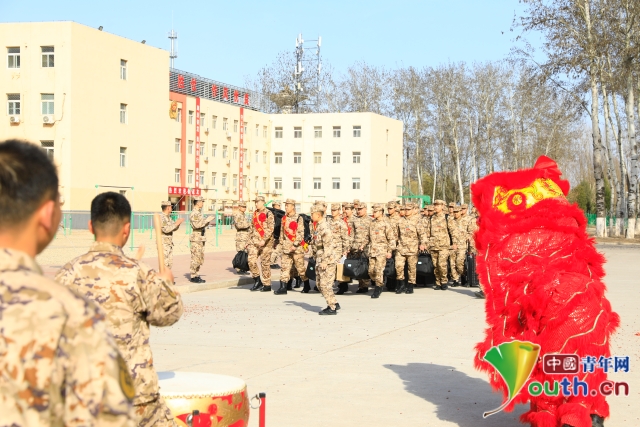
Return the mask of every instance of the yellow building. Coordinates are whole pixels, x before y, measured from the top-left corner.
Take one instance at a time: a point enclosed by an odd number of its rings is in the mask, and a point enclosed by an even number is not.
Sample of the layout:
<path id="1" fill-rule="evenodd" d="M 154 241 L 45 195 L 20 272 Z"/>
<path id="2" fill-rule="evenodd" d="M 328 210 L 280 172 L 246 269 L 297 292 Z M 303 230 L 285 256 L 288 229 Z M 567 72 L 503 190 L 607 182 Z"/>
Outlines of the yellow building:
<path id="1" fill-rule="evenodd" d="M 0 119 L 0 139 L 19 138 L 40 144 L 59 166 L 61 191 L 65 199 L 65 210 L 86 212 L 97 192 L 118 191 L 126 195 L 136 212 L 158 211 L 161 200 L 171 200 L 179 210 L 190 210 L 190 197 L 201 194 L 206 200 L 205 209 L 212 210 L 239 200 L 252 200 L 256 194 L 266 194 L 269 198 L 295 198 L 305 210 L 316 197 L 330 202 L 358 199 L 369 202 L 383 202 L 393 199 L 402 178 L 402 122 L 370 113 L 324 114 L 266 114 L 260 111 L 265 101 L 260 94 L 168 67 L 169 52 L 73 22 L 0 23 L 0 38 L 6 57 L 6 67 L 0 67 L 0 94 L 6 101 L 5 119 Z M 342 152 L 342 164 L 333 163 L 333 152 Z M 342 127 L 342 137 L 334 137 L 336 125 Z M 295 153 L 300 153 L 300 164 L 294 162 Z M 275 153 L 280 153 L 280 164 Z"/>

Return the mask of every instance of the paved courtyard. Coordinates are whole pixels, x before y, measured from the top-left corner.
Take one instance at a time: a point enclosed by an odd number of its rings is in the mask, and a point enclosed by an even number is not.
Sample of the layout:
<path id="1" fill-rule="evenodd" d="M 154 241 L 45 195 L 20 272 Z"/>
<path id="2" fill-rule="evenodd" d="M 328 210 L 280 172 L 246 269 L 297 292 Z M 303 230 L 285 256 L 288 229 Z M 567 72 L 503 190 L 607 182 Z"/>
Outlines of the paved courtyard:
<path id="1" fill-rule="evenodd" d="M 519 406 L 513 413 L 501 413 L 484 420 L 481 413 L 501 405 L 501 395 L 492 393 L 485 375 L 475 371 L 472 364 L 473 345 L 481 339 L 484 326 L 483 302 L 474 298 L 471 290 L 458 288 L 445 292 L 419 288 L 413 296 L 384 293 L 378 301 L 363 295 L 347 294 L 338 298 L 343 308 L 337 316 L 318 316 L 317 311 L 326 306 L 320 293 L 302 294 L 296 291 L 284 296 L 248 292 L 248 285 L 223 289 L 184 294 L 186 307 L 184 317 L 173 327 L 153 330 L 152 343 L 156 367 L 160 371 L 172 370 L 217 373 L 235 376 L 246 380 L 250 395 L 267 392 L 267 426 L 424 426 L 503 427 L 520 425 L 516 418 L 527 409 Z M 606 281 L 614 310 L 621 314 L 622 324 L 612 341 L 612 355 L 631 355 L 631 373 L 612 374 L 612 380 L 629 382 L 631 395 L 609 398 L 612 415 L 606 426 L 640 426 L 640 320 L 638 282 L 640 275 L 640 246 L 598 245 L 608 260 Z M 258 413 L 252 409 L 250 426 L 258 426 Z"/>

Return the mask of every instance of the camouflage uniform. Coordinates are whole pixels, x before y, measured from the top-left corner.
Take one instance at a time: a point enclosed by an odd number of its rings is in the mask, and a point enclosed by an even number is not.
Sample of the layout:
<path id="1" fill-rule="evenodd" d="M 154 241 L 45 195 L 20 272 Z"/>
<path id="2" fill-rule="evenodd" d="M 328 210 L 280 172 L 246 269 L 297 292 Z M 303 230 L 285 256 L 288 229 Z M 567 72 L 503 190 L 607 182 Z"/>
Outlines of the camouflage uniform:
<path id="1" fill-rule="evenodd" d="M 416 271 L 418 254 L 420 245 L 427 245 L 428 239 L 423 220 L 419 214 L 411 214 L 410 216 L 406 216 L 400 220 L 396 229 L 399 237 L 397 247 L 395 259 L 395 263 L 397 279 L 401 281 L 405 279 L 405 262 L 408 266 L 408 283 L 416 285 Z"/>
<path id="2" fill-rule="evenodd" d="M 296 272 L 299 272 L 301 280 L 306 281 L 307 279 L 305 274 L 306 270 L 304 262 L 304 249 L 303 245 L 304 241 L 304 218 L 295 213 L 285 215 L 282 219 L 281 234 L 280 239 L 282 250 L 280 282 L 288 283 L 294 265 Z"/>
<path id="3" fill-rule="evenodd" d="M 393 201 L 387 202 L 387 209 L 394 209 L 394 214 L 389 214 L 385 217 L 389 222 L 394 232 L 396 242 L 398 242 L 398 223 L 402 218 L 399 212 L 400 205 Z M 397 274 L 396 277 L 391 277 L 387 278 L 387 289 L 393 292 L 396 288 L 397 283 L 398 279 Z M 394 260 L 397 253 L 395 250 L 392 254 Z"/>
<path id="4" fill-rule="evenodd" d="M 133 427 L 135 423 L 132 403 L 134 388 L 126 366 L 112 337 L 108 332 L 103 312 L 92 303 L 78 296 L 66 288 L 43 276 L 40 268 L 32 258 L 23 252 L 4 248 L 0 252 L 0 423 L 4 426 L 26 426 L 37 427 L 60 426 Z"/>
<path id="5" fill-rule="evenodd" d="M 333 289 L 333 284 L 335 280 L 337 256 L 334 250 L 335 243 L 333 241 L 334 237 L 329 224 L 324 217 L 318 222 L 311 225 L 312 240 L 311 245 L 312 255 L 316 262 L 316 284 L 324 297 L 329 307 L 334 311 L 337 303 Z"/>
<path id="6" fill-rule="evenodd" d="M 253 215 L 252 225 L 248 256 L 249 267 L 253 278 L 260 276 L 264 286 L 270 286 L 271 276 L 271 272 L 270 268 L 271 262 L 271 254 L 273 250 L 273 235 L 275 224 L 275 220 L 273 214 L 265 208 L 261 211 L 256 210 Z M 263 229 L 263 235 L 261 235 L 259 230 L 255 227 L 257 223 Z M 258 267 L 258 258 L 260 258 L 261 269 L 262 273 Z M 260 215 L 264 215 L 264 221 L 260 221 Z M 260 243 L 264 243 L 261 247 Z"/>
<path id="7" fill-rule="evenodd" d="M 344 253 L 348 252 L 351 246 L 352 239 L 349 233 L 349 229 L 346 221 L 342 218 L 335 219 L 332 217 L 327 218 L 327 222 L 331 228 L 333 236 L 334 252 L 338 258 L 338 259 L 342 257 Z"/>
<path id="8" fill-rule="evenodd" d="M 371 217 L 366 214 L 362 217 L 352 216 L 352 228 L 355 232 L 350 256 L 356 258 L 360 256 L 369 257 L 369 235 L 370 225 L 372 221 Z M 358 279 L 359 288 L 369 288 L 371 281 L 370 279 Z M 357 208 L 360 206 L 366 208 L 366 203 L 361 203 L 355 207 Z M 360 247 L 365 247 L 361 252 Z"/>
<path id="9" fill-rule="evenodd" d="M 94 242 L 88 253 L 77 258 L 66 264 L 56 275 L 56 281 L 67 286 L 77 294 L 97 303 L 106 314 L 109 328 L 132 375 L 135 391 L 134 404 L 139 426 L 176 426 L 173 417 L 160 394 L 157 375 L 153 365 L 153 357 L 149 343 L 150 335 L 150 326 L 170 326 L 178 321 L 183 311 L 183 304 L 173 285 L 157 275 L 153 270 L 143 263 L 125 256 L 121 247 L 105 242 Z"/>
<path id="10" fill-rule="evenodd" d="M 249 243 L 251 228 L 251 223 L 243 212 L 237 211 L 234 215 L 233 219 L 234 221 L 234 226 L 237 232 L 235 241 L 236 247 L 236 251 L 246 251 Z"/>
<path id="11" fill-rule="evenodd" d="M 451 219 L 446 217 L 444 212 L 436 213 L 427 220 L 428 226 L 429 246 L 433 261 L 436 280 L 436 286 L 440 286 L 448 282 L 447 273 L 447 259 L 451 250 L 450 235 L 453 229 L 453 225 Z"/>
<path id="12" fill-rule="evenodd" d="M 191 278 L 198 277 L 200 268 L 204 261 L 204 249 L 206 241 L 205 233 L 208 222 L 202 213 L 200 208 L 194 207 L 190 215 L 190 221 L 192 229 L 192 232 L 190 236 L 191 253 L 190 266 L 190 272 Z"/>
<path id="13" fill-rule="evenodd" d="M 387 253 L 392 253 L 396 248 L 395 234 L 389 222 L 383 217 L 371 220 L 369 225 L 368 242 L 370 246 L 369 255 L 369 276 L 376 286 L 381 287 L 384 285 L 384 276 L 383 274 L 387 258 Z M 374 210 L 383 210 L 382 205 L 375 205 Z"/>
<path id="14" fill-rule="evenodd" d="M 464 265 L 467 249 L 468 234 L 466 230 L 468 224 L 462 216 L 460 218 L 452 220 L 453 227 L 452 234 L 452 239 L 454 244 L 457 245 L 457 249 L 451 251 L 455 254 L 454 261 L 451 265 L 451 269 L 452 277 L 455 282 L 459 282 L 461 277 L 464 273 Z M 456 208 L 457 211 L 460 208 Z"/>
<path id="15" fill-rule="evenodd" d="M 173 255 L 172 251 L 173 247 L 173 232 L 179 228 L 180 224 L 177 224 L 172 220 L 170 215 L 163 213 L 162 216 L 162 224 L 161 228 L 162 234 L 162 239 L 164 259 L 164 264 L 168 269 L 172 269 Z"/>

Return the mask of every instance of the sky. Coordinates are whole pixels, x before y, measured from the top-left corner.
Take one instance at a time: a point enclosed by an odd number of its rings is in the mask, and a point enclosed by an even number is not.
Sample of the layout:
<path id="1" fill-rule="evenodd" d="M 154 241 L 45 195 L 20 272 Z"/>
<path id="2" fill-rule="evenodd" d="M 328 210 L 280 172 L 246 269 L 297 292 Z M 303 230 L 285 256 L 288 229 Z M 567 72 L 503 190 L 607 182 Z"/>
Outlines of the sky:
<path id="1" fill-rule="evenodd" d="M 264 66 L 270 64 L 280 51 L 294 51 L 296 38 L 299 33 L 308 40 L 322 36 L 321 53 L 325 64 L 329 64 L 340 73 L 357 61 L 390 68 L 405 66 L 421 67 L 461 61 L 468 63 L 499 60 L 507 56 L 517 33 L 510 31 L 515 16 L 525 10 L 518 0 L 433 0 L 351 1 L 347 0 L 301 1 L 205 1 L 195 2 L 159 0 L 153 1 L 113 1 L 23 0 L 16 2 L 0 0 L 0 22 L 54 21 L 69 20 L 93 27 L 103 26 L 105 31 L 134 40 L 146 40 L 147 44 L 169 50 L 168 33 L 172 28 L 178 32 L 178 57 L 175 63 L 176 68 L 226 83 L 244 86 L 246 76 L 253 76 Z"/>

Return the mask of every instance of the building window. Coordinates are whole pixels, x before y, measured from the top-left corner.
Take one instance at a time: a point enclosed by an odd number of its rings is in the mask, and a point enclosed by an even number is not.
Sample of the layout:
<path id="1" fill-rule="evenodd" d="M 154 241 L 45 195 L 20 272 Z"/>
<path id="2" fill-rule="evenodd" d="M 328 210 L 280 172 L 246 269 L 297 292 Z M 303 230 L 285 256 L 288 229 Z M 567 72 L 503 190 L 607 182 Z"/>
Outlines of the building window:
<path id="1" fill-rule="evenodd" d="M 389 140 L 389 131 L 387 128 L 386 133 L 386 142 L 390 141 Z"/>
<path id="2" fill-rule="evenodd" d="M 53 68 L 54 66 L 54 47 L 52 46 L 42 46 L 41 49 L 42 63 L 42 67 L 45 68 Z"/>
<path id="3" fill-rule="evenodd" d="M 258 136 L 259 136 L 259 125 L 256 125 L 255 130 L 255 135 Z"/>
<path id="4" fill-rule="evenodd" d="M 8 68 L 12 68 L 19 69 L 20 67 L 20 47 L 8 47 L 8 58 L 7 60 Z"/>
<path id="5" fill-rule="evenodd" d="M 283 128 L 281 127 L 276 127 L 275 130 L 275 138 L 283 138 Z"/>
<path id="6" fill-rule="evenodd" d="M 179 122 L 181 122 L 182 110 L 182 108 L 178 108 L 177 111 L 176 121 Z"/>
<path id="7" fill-rule="evenodd" d="M 191 110 L 189 110 L 188 113 L 188 124 L 193 124 L 194 114 L 195 113 Z"/>
<path id="8" fill-rule="evenodd" d="M 274 178 L 274 189 L 281 190 L 282 188 L 282 178 Z"/>
<path id="9" fill-rule="evenodd" d="M 359 164 L 361 159 L 361 152 L 353 152 L 353 163 L 356 164 L 356 163 Z"/>
<path id="10" fill-rule="evenodd" d="M 275 164 L 282 164 L 282 153 L 280 152 L 276 152 L 275 154 L 274 152 L 275 158 Z"/>
<path id="11" fill-rule="evenodd" d="M 205 123 L 205 115 L 206 114 L 202 113 L 200 115 L 200 121 L 198 125 L 202 127 L 204 127 Z"/>
<path id="12" fill-rule="evenodd" d="M 314 191 L 315 190 L 320 190 L 321 188 L 321 178 L 313 178 Z"/>
<path id="13" fill-rule="evenodd" d="M 302 128 L 300 127 L 294 127 L 294 138 L 302 138 Z"/>
<path id="14" fill-rule="evenodd" d="M 226 131 L 228 130 L 228 120 L 227 118 L 223 118 L 223 130 Z"/>
<path id="15" fill-rule="evenodd" d="M 386 161 L 386 166 L 388 166 L 388 153 L 386 156 L 385 163 Z"/>
<path id="16" fill-rule="evenodd" d="M 301 189 L 301 178 L 293 178 L 293 189 Z"/>
<path id="17" fill-rule="evenodd" d="M 360 190 L 360 178 L 353 178 L 352 181 L 352 189 L 355 190 Z"/>
<path id="18" fill-rule="evenodd" d="M 174 179 L 175 183 L 180 183 L 181 179 L 180 178 L 181 173 L 181 169 L 177 169 L 176 167 L 175 172 Z"/>
<path id="19" fill-rule="evenodd" d="M 52 161 L 54 160 L 54 141 L 41 141 L 41 146 L 43 150 L 49 159 Z"/>
<path id="20" fill-rule="evenodd" d="M 120 107 L 120 123 L 125 124 L 127 123 L 127 104 L 122 104 L 121 102 Z"/>
<path id="21" fill-rule="evenodd" d="M 52 94 L 41 94 L 41 113 L 44 115 L 50 114 L 54 114 L 54 95 Z"/>
<path id="22" fill-rule="evenodd" d="M 259 177 L 257 176 L 256 175 L 254 180 L 255 186 L 256 191 L 258 187 Z"/>
<path id="23" fill-rule="evenodd" d="M 203 156 L 204 156 L 205 152 L 205 145 L 204 143 L 200 143 L 200 155 Z"/>
<path id="24" fill-rule="evenodd" d="M 333 164 L 339 164 L 340 162 L 340 152 L 333 152 L 333 158 L 332 160 Z"/>
<path id="25" fill-rule="evenodd" d="M 266 164 L 267 162 L 267 152 L 265 151 L 263 151 L 263 163 Z"/>
<path id="26" fill-rule="evenodd" d="M 217 174 L 216 172 L 212 172 L 211 180 L 211 184 L 212 186 L 216 186 L 217 182 Z"/>
<path id="27" fill-rule="evenodd" d="M 181 149 L 181 139 L 176 138 L 175 141 L 175 151 L 176 153 L 180 153 Z"/>
<path id="28" fill-rule="evenodd" d="M 217 116 L 212 116 L 212 129 L 216 129 L 217 125 Z"/>
<path id="29" fill-rule="evenodd" d="M 217 151 L 217 144 L 212 144 L 212 157 L 216 157 Z"/>
<path id="30" fill-rule="evenodd" d="M 200 171 L 200 185 L 204 185 L 205 182 L 204 171 Z"/>
<path id="31" fill-rule="evenodd" d="M 322 127 L 320 126 L 315 126 L 314 129 L 314 138 L 322 138 Z"/>
<path id="32" fill-rule="evenodd" d="M 361 126 L 353 126 L 353 137 L 360 137 L 361 135 Z"/>
<path id="33" fill-rule="evenodd" d="M 245 122 L 243 122 L 243 126 L 244 128 L 243 133 L 246 135 L 248 135 L 247 127 L 247 123 Z"/>
<path id="34" fill-rule="evenodd" d="M 321 162 L 322 156 L 320 152 L 315 152 L 314 155 L 314 164 L 321 164 Z"/>
<path id="35" fill-rule="evenodd" d="M 255 153 L 255 162 L 258 163 L 259 159 L 259 150 L 256 150 Z"/>
<path id="36" fill-rule="evenodd" d="M 223 148 L 223 158 L 227 158 L 228 156 L 228 150 L 226 145 L 224 145 Z"/>
<path id="37" fill-rule="evenodd" d="M 267 186 L 267 178 L 265 177 L 264 176 L 262 180 L 263 182 L 263 190 L 266 190 Z M 257 185 L 257 180 L 256 182 L 256 187 Z"/>
<path id="38" fill-rule="evenodd" d="M 233 149 L 233 159 L 236 160 L 238 159 L 238 149 L 239 148 L 235 147 Z"/>
<path id="39" fill-rule="evenodd" d="M 246 187 L 247 185 L 247 176 L 245 175 L 243 175 L 242 179 L 243 187 L 247 188 Z"/>
<path id="40" fill-rule="evenodd" d="M 301 162 L 301 153 L 299 152 L 294 152 L 293 155 L 294 164 L 300 164 Z"/>
<path id="41" fill-rule="evenodd" d="M 238 132 L 238 121 L 236 120 L 234 120 L 234 126 L 233 130 L 235 134 L 236 133 Z"/>
<path id="42" fill-rule="evenodd" d="M 263 137 L 265 137 L 266 139 L 267 135 L 267 126 L 264 126 L 263 129 Z"/>
<path id="43" fill-rule="evenodd" d="M 8 114 L 11 115 L 20 115 L 21 113 L 21 101 L 20 94 L 9 94 L 7 95 L 8 103 Z"/>
<path id="44" fill-rule="evenodd" d="M 189 184 L 193 184 L 193 170 L 188 170 L 187 177 L 187 183 Z"/>
<path id="45" fill-rule="evenodd" d="M 120 147 L 120 167 L 126 167 L 126 150 L 128 150 L 124 147 Z"/>
<path id="46" fill-rule="evenodd" d="M 189 140 L 188 143 L 188 154 L 193 154 L 193 150 L 194 142 L 193 140 Z"/>
<path id="47" fill-rule="evenodd" d="M 235 188 L 237 188 L 238 184 L 238 176 L 239 175 L 235 174 L 233 176 L 233 181 L 232 181 L 234 189 Z"/>
<path id="48" fill-rule="evenodd" d="M 224 173 L 222 175 L 222 186 L 225 187 L 227 186 L 227 175 L 228 174 Z"/>
<path id="49" fill-rule="evenodd" d="M 332 178 L 332 189 L 337 190 L 341 189 L 340 188 L 340 178 Z"/>
<path id="50" fill-rule="evenodd" d="M 340 138 L 341 136 L 341 127 L 339 126 L 333 126 L 333 137 L 336 138 Z"/>
<path id="51" fill-rule="evenodd" d="M 388 191 L 388 180 L 385 180 L 385 191 Z"/>
<path id="52" fill-rule="evenodd" d="M 121 59 L 120 64 L 120 78 L 123 80 L 127 80 L 127 61 Z"/>

